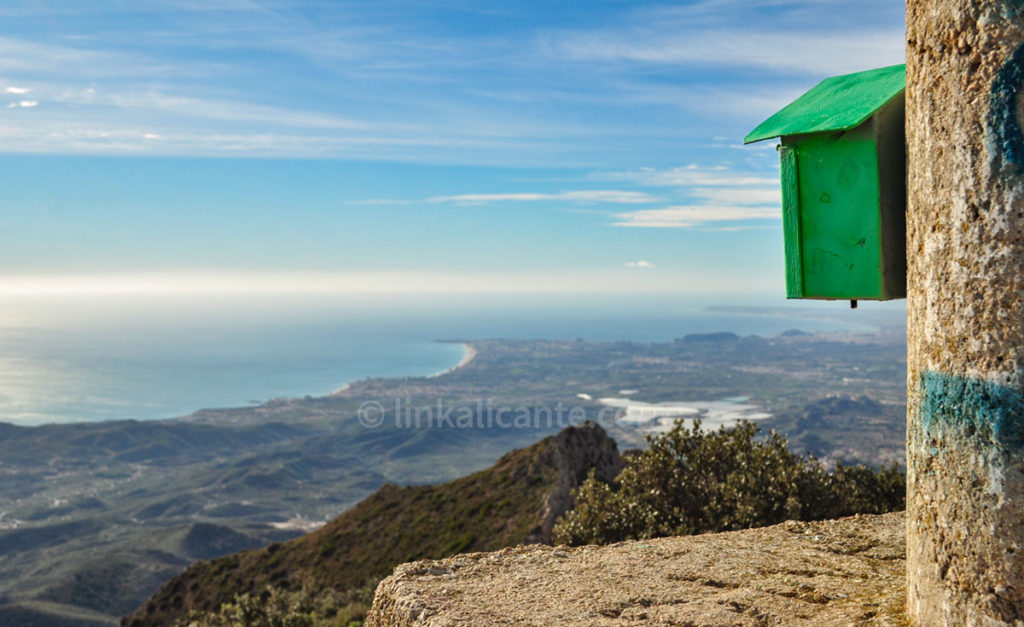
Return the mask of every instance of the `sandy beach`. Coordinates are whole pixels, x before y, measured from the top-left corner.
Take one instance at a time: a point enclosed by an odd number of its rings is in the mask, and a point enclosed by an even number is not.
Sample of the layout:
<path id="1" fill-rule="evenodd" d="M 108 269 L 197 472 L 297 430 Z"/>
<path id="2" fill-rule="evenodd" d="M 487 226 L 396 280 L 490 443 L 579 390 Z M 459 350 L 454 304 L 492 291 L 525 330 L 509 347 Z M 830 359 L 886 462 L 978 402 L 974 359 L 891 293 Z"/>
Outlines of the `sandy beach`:
<path id="1" fill-rule="evenodd" d="M 470 363 L 475 357 L 477 353 L 471 344 L 464 342 L 460 343 L 464 350 L 464 354 L 461 360 L 454 366 L 445 370 L 429 375 L 425 378 L 437 378 L 452 373 Z M 354 382 L 348 382 L 330 393 L 329 396 L 342 394 L 352 386 Z"/>
<path id="2" fill-rule="evenodd" d="M 470 363 L 476 357 L 476 351 L 472 345 L 468 343 L 462 342 L 461 345 L 463 346 L 465 353 L 460 362 L 451 368 L 431 375 L 427 378 L 435 378 L 454 372 Z"/>

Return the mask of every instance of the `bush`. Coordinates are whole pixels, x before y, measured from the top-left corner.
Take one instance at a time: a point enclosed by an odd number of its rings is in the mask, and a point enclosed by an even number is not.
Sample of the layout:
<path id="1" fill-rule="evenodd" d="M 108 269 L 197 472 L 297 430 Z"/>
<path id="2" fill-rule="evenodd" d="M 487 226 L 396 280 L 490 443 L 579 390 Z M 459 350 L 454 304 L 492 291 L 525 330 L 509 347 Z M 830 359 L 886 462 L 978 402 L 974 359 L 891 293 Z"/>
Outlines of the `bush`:
<path id="1" fill-rule="evenodd" d="M 349 627 L 361 625 L 372 601 L 374 587 L 369 585 L 339 593 L 332 590 L 317 591 L 308 583 L 300 590 L 288 591 L 270 586 L 261 594 L 256 596 L 246 593 L 236 595 L 232 602 L 223 604 L 218 612 L 194 612 L 176 621 L 175 627 Z"/>
<path id="2" fill-rule="evenodd" d="M 905 508 L 905 477 L 895 464 L 877 471 L 867 467 L 838 465 L 828 472 L 812 456 L 802 457 L 790 452 L 786 438 L 772 431 L 764 440 L 755 439 L 759 429 L 749 421 L 713 432 L 702 432 L 699 420 L 688 429 L 678 420 L 672 430 L 657 437 L 648 436 L 649 449 L 624 458 L 626 465 L 611 486 L 596 479 L 593 471 L 575 493 L 576 507 L 564 515 L 553 528 L 556 543 L 573 545 L 610 543 L 624 540 L 731 530 L 774 524 L 790 519 L 817 520 L 863 513 L 883 513 Z"/>

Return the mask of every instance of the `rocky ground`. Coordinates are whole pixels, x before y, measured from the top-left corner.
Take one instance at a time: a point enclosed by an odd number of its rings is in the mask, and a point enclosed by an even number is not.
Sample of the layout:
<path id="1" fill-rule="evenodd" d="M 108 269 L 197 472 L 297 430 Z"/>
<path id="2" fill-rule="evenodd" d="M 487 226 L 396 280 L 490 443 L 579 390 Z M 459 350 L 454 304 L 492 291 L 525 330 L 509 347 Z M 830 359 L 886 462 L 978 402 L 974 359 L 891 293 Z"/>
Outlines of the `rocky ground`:
<path id="1" fill-rule="evenodd" d="M 442 560 L 405 563 L 378 586 L 368 626 L 517 625 L 780 625 L 904 625 L 905 519 L 903 512 L 808 523 L 791 521 L 771 527 L 724 533 L 627 542 L 601 547 L 520 546 L 492 553 L 466 554 Z"/>

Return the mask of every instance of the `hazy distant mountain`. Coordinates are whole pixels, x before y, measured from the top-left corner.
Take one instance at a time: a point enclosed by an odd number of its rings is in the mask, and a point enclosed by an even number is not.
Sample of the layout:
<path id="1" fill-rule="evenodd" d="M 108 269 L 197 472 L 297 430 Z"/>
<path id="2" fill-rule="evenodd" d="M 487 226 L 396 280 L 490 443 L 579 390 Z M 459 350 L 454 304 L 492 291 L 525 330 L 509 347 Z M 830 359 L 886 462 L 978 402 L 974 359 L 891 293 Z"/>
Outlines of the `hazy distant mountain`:
<path id="1" fill-rule="evenodd" d="M 462 552 L 492 550 L 523 543 L 550 543 L 552 523 L 571 506 L 571 490 L 579 485 L 592 467 L 604 481 L 611 481 L 623 466 L 615 442 L 597 425 L 589 423 L 580 427 L 570 427 L 527 448 L 508 453 L 489 469 L 441 485 L 405 487 L 389 484 L 323 527 L 298 539 L 195 564 L 165 584 L 148 602 L 123 623 L 134 627 L 168 625 L 191 610 L 215 610 L 241 592 L 258 594 L 270 585 L 295 590 L 305 584 L 338 590 L 372 586 L 400 563 L 417 559 L 438 558 Z"/>
<path id="2" fill-rule="evenodd" d="M 165 581 L 195 561 L 294 538 L 358 503 L 385 484 L 439 484 L 487 467 L 508 451 L 558 432 L 567 422 L 487 423 L 501 407 L 516 408 L 536 417 L 576 411 L 571 423 L 598 418 L 623 449 L 644 445 L 639 431 L 600 399 L 627 395 L 636 402 L 675 404 L 738 397 L 774 416 L 761 422 L 786 434 L 798 454 L 810 450 L 820 457 L 876 463 L 902 457 L 905 422 L 905 343 L 901 335 L 843 334 L 658 343 L 488 340 L 472 342 L 477 356 L 466 366 L 443 376 L 364 380 L 330 396 L 275 400 L 258 406 L 201 411 L 182 419 L 144 422 L 128 421 L 22 427 L 0 424 L 0 625 L 111 625 L 145 601 Z M 379 426 L 359 421 L 359 407 L 378 402 L 383 412 Z M 468 410 L 474 425 L 466 426 L 438 419 L 451 409 L 455 417 Z"/>

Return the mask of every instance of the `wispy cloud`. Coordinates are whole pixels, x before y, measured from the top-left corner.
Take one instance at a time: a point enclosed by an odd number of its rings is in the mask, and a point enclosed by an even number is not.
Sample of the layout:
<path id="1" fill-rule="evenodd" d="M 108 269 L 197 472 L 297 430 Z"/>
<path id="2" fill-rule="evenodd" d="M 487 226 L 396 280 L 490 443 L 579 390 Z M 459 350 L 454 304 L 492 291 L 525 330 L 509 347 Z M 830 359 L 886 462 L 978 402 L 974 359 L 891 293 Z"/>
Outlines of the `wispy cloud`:
<path id="1" fill-rule="evenodd" d="M 556 193 L 507 193 L 485 194 L 468 194 L 430 197 L 428 201 L 434 203 L 485 204 L 499 202 L 565 201 L 585 203 L 638 204 L 658 202 L 659 198 L 642 192 L 615 190 L 580 190 Z"/>
<path id="2" fill-rule="evenodd" d="M 776 186 L 779 179 L 756 174 L 736 171 L 724 166 L 704 167 L 694 164 L 664 169 L 645 168 L 629 171 L 600 173 L 593 176 L 604 180 L 625 181 L 648 186 L 686 187 L 701 186 L 711 187 L 718 186 L 738 187 L 743 186 Z"/>
<path id="3" fill-rule="evenodd" d="M 29 93 L 32 89 L 26 88 L 13 86 L 9 86 L 4 89 L 4 93 L 16 95 L 21 95 Z"/>
<path id="4" fill-rule="evenodd" d="M 187 120 L 159 124 L 145 116 L 129 117 L 119 122 L 112 121 L 101 115 L 82 115 L 71 119 L 54 111 L 54 107 L 46 107 L 49 115 L 30 124 L 0 118 L 0 140 L 7 152 L 79 154 L 123 154 L 185 156 L 202 155 L 216 157 L 336 158 L 421 162 L 472 162 L 472 154 L 505 152 L 513 163 L 524 161 L 533 148 L 529 141 L 506 141 L 490 138 L 467 138 L 433 135 L 406 135 L 380 128 L 375 132 L 306 132 L 275 128 L 263 131 L 242 127 L 237 130 L 227 127 L 198 127 Z M 159 135 L 159 142 L 145 135 Z"/>
<path id="5" fill-rule="evenodd" d="M 884 29 L 833 31 L 826 34 L 817 34 L 805 31 L 782 31 L 764 28 L 760 23 L 757 28 L 708 30 L 695 29 L 683 22 L 656 26 L 634 26 L 618 29 L 587 31 L 571 31 L 549 34 L 541 40 L 542 50 L 550 56 L 572 61 L 640 63 L 644 64 L 757 68 L 781 72 L 795 72 L 815 74 L 832 74 L 856 71 L 865 68 L 900 63 L 905 55 L 903 31 Z"/>
<path id="6" fill-rule="evenodd" d="M 0 73 L 9 75 L 18 74 L 35 77 L 29 80 L 61 78 L 75 80 L 95 80 L 116 77 L 132 77 L 150 79 L 157 77 L 174 77 L 176 73 L 181 73 L 187 65 L 176 61 L 158 60 L 145 53 L 138 51 L 128 53 L 110 50 L 95 50 L 85 46 L 73 46 L 40 42 L 22 38 L 0 36 Z"/>
<path id="7" fill-rule="evenodd" d="M 201 98 L 178 94 L 171 94 L 157 89 L 113 91 L 98 91 L 94 88 L 61 90 L 55 99 L 61 102 L 122 110 L 131 110 L 158 115 L 172 114 L 202 119 L 238 122 L 270 123 L 282 126 L 309 127 L 327 130 L 344 129 L 365 129 L 368 124 L 342 116 L 313 113 L 236 101 Z"/>
<path id="8" fill-rule="evenodd" d="M 769 207 L 715 206 L 671 206 L 666 208 L 617 213 L 611 226 L 624 227 L 657 228 L 687 228 L 704 225 L 709 223 L 748 220 L 779 219 L 781 214 L 778 208 Z"/>
<path id="9" fill-rule="evenodd" d="M 691 195 L 714 205 L 759 205 L 777 207 L 781 205 L 781 191 L 777 181 L 772 184 L 763 188 L 751 187 L 694 188 Z"/>
<path id="10" fill-rule="evenodd" d="M 7 108 L 33 108 L 38 106 L 38 101 L 32 100 L 23 100 L 19 101 L 12 102 L 7 105 Z"/>
<path id="11" fill-rule="evenodd" d="M 644 260 L 638 260 L 636 261 L 630 261 L 623 264 L 627 267 L 632 268 L 653 268 L 654 264 L 648 261 Z"/>
<path id="12" fill-rule="evenodd" d="M 683 228 L 700 227 L 723 222 L 728 223 L 779 218 L 781 202 L 778 179 L 745 172 L 738 172 L 724 166 L 703 167 L 692 164 L 687 166 L 664 169 L 645 169 L 600 175 L 608 178 L 653 186 L 677 188 L 677 192 L 689 198 L 691 202 L 665 207 L 618 213 L 613 216 L 612 226 L 650 228 Z M 746 225 L 730 225 L 724 228 L 746 228 Z"/>
<path id="13" fill-rule="evenodd" d="M 332 158 L 484 165 L 516 165 L 591 168 L 620 163 L 663 163 L 667 154 L 682 154 L 714 135 L 739 139 L 742 129 L 812 84 L 813 75 L 900 61 L 903 37 L 891 18 L 875 29 L 821 31 L 822 17 L 876 15 L 892 2 L 865 0 L 855 10 L 833 0 L 698 0 L 678 5 L 613 5 L 548 14 L 527 3 L 495 9 L 468 2 L 420 8 L 403 2 L 383 10 L 372 3 L 328 4 L 271 0 L 161 0 L 129 9 L 114 3 L 93 9 L 103 15 L 104 31 L 90 31 L 75 20 L 44 19 L 48 27 L 0 38 L 0 72 L 9 95 L 20 97 L 30 84 L 33 98 L 46 106 L 8 133 L 30 135 L 28 143 L 8 145 L 7 150 L 60 153 L 90 151 L 89 145 L 58 140 L 61 133 L 87 135 L 100 131 L 128 138 L 121 144 L 125 153 L 223 156 L 253 150 L 253 156 Z M 78 4 L 66 0 L 33 9 L 42 16 L 87 13 Z M 475 17 L 484 28 L 467 28 L 444 19 L 452 9 Z M 569 202 L 644 203 L 652 199 L 557 198 Z M 560 24 L 615 24 L 614 28 L 563 28 Z M 162 142 L 144 141 L 142 130 L 162 136 Z M 572 19 L 572 13 L 594 13 L 594 19 Z M 108 144 L 95 144 L 94 152 L 107 153 Z M 132 19 L 113 19 L 130 10 Z"/>

